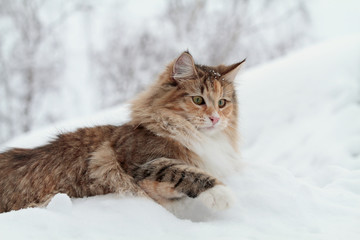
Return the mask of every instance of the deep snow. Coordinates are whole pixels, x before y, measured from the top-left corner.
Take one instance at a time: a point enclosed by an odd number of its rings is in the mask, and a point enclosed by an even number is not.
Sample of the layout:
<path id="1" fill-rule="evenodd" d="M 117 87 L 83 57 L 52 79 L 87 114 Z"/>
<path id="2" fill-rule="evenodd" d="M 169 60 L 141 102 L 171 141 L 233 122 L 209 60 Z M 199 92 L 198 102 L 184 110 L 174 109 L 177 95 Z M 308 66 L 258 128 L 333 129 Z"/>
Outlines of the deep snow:
<path id="1" fill-rule="evenodd" d="M 240 110 L 240 121 L 242 140 L 242 170 L 237 174 L 229 177 L 226 182 L 235 192 L 238 198 L 234 207 L 224 212 L 210 214 L 205 211 L 192 209 L 188 216 L 198 221 L 178 219 L 160 206 L 150 200 L 110 195 L 93 197 L 84 199 L 69 199 L 65 194 L 57 195 L 47 208 L 27 209 L 0 214 L 0 239 L 170 239 L 270 239 L 360 239 L 360 35 L 341 38 L 302 50 L 254 69 L 246 70 L 238 79 Z M 2 150 L 8 147 L 33 147 L 44 143 L 57 133 L 95 124 L 120 124 L 128 119 L 127 106 L 120 106 L 88 118 L 65 122 L 22 136 L 3 145 Z"/>

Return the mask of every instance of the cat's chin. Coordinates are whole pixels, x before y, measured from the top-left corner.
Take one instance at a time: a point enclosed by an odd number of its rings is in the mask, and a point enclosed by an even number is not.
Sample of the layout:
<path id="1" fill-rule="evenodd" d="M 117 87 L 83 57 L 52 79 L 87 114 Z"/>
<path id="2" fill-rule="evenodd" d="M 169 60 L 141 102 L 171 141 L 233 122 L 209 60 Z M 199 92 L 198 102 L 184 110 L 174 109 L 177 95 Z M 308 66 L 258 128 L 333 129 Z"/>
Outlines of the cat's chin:
<path id="1" fill-rule="evenodd" d="M 218 133 L 221 129 L 219 127 L 213 126 L 209 126 L 211 127 L 204 127 L 199 129 L 200 131 L 201 132 L 207 135 L 212 135 Z"/>

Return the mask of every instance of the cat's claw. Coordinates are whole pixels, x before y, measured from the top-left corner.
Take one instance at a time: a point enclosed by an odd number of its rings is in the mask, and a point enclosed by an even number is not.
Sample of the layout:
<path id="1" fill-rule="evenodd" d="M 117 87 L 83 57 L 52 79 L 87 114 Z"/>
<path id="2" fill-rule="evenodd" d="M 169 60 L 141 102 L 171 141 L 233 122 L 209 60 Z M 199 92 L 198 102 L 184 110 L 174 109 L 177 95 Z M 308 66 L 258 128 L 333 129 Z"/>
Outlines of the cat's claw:
<path id="1" fill-rule="evenodd" d="M 235 198 L 236 200 L 234 193 L 227 187 L 223 185 L 216 185 L 216 186 L 201 193 L 198 197 L 201 202 L 209 208 L 211 209 L 218 210 L 224 210 L 230 207 L 235 203 Z"/>

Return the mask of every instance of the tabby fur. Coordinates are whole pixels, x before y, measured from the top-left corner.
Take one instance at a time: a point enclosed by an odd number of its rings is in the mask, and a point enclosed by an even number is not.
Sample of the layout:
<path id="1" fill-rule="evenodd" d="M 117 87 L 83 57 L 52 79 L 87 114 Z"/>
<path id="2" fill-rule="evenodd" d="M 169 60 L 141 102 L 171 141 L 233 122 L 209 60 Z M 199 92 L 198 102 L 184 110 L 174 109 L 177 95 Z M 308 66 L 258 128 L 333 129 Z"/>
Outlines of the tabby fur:
<path id="1" fill-rule="evenodd" d="M 220 180 L 232 169 L 237 167 L 237 118 L 238 106 L 233 82 L 242 62 L 228 66 L 223 65 L 212 67 L 195 64 L 190 53 L 184 52 L 176 59 L 170 63 L 155 83 L 133 101 L 131 109 L 131 121 L 121 126 L 106 125 L 79 129 L 73 132 L 58 135 L 56 139 L 45 145 L 32 149 L 15 148 L 0 154 L 0 213 L 30 207 L 45 206 L 56 193 L 64 193 L 73 198 L 77 198 L 114 193 L 150 197 L 168 209 L 175 203 L 187 198 L 200 199 L 208 208 L 221 209 L 228 208 L 233 199 L 231 191 Z M 201 96 L 206 104 L 198 105 L 194 103 L 193 96 Z M 226 105 L 221 108 L 217 105 L 220 99 L 226 99 Z"/>

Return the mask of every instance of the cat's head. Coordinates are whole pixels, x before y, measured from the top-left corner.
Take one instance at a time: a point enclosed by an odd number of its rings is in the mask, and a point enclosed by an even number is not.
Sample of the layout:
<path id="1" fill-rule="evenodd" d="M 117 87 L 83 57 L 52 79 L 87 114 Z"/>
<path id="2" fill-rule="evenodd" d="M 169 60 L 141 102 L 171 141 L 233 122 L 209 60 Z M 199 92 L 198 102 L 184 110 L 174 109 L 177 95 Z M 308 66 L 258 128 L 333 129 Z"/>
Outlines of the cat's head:
<path id="1" fill-rule="evenodd" d="M 178 93 L 176 98 L 171 101 L 174 110 L 181 114 L 201 132 L 209 133 L 213 133 L 231 126 L 236 119 L 237 111 L 237 102 L 234 84 L 234 79 L 241 65 L 244 61 L 228 66 L 219 65 L 221 66 L 212 67 L 195 64 L 193 59 L 189 52 L 183 52 L 174 62 L 172 68 L 172 75 L 170 81 L 176 88 Z"/>
<path id="2" fill-rule="evenodd" d="M 158 82 L 141 98 L 142 103 L 146 102 L 147 107 L 143 105 L 142 108 L 148 107 L 154 114 L 158 113 L 162 110 L 168 110 L 192 124 L 199 131 L 210 135 L 219 131 L 226 129 L 236 131 L 237 113 L 237 102 L 234 81 L 235 77 L 239 70 L 241 65 L 245 60 L 235 64 L 228 66 L 221 65 L 213 67 L 195 64 L 193 58 L 189 52 L 184 52 L 168 66 L 167 70 L 161 75 Z"/>

